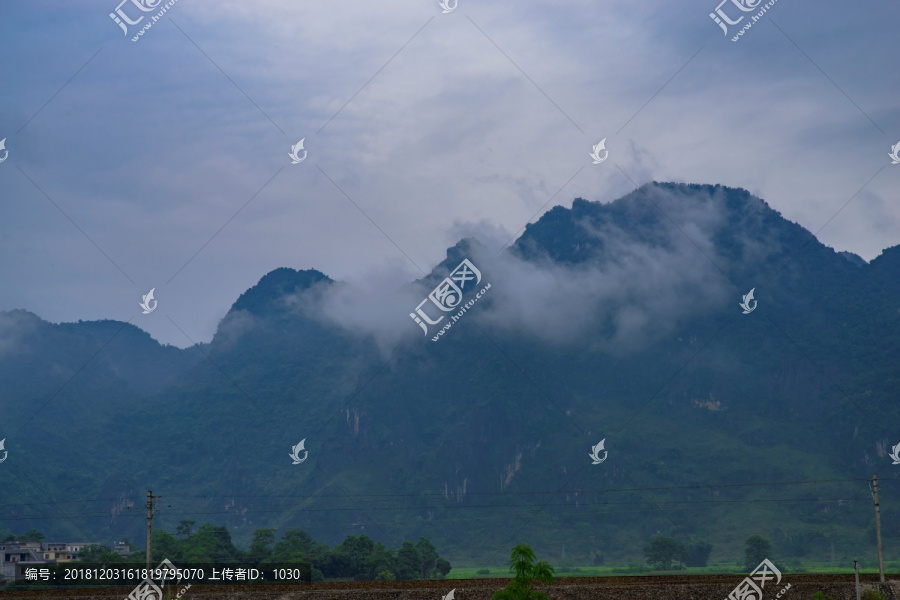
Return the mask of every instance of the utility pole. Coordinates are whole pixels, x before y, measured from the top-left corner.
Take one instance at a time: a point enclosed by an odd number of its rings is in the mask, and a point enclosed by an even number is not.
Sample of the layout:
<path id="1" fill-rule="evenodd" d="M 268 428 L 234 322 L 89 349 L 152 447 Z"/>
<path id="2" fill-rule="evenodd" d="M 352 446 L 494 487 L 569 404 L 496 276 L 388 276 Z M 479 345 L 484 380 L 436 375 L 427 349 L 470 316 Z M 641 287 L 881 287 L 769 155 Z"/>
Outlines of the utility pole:
<path id="1" fill-rule="evenodd" d="M 149 579 L 150 576 L 151 564 L 151 555 L 152 525 L 153 495 L 151 490 L 148 490 L 147 495 L 147 529 L 146 552 L 146 567 Z"/>
<path id="2" fill-rule="evenodd" d="M 855 578 L 856 600 L 860 600 L 859 579 L 859 571 L 858 560 L 854 559 Z"/>
<path id="3" fill-rule="evenodd" d="M 878 489 L 877 474 L 873 474 L 873 498 L 875 509 L 876 525 L 877 545 L 879 564 L 880 583 L 885 583 L 883 556 L 882 547 L 882 542 L 880 520 L 880 510 L 878 496 Z"/>

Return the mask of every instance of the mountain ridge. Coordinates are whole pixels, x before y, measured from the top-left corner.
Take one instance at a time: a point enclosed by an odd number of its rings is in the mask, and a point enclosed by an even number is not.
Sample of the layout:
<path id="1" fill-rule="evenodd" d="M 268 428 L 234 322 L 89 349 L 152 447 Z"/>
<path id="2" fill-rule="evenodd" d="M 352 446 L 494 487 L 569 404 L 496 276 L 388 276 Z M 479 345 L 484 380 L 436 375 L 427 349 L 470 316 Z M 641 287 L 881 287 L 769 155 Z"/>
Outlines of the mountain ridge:
<path id="1" fill-rule="evenodd" d="M 166 350 L 146 334 L 112 321 L 51 325 L 21 313 L 0 313 L 0 340 L 33 360 L 0 353 L 0 386 L 12 392 L 0 401 L 9 455 L 56 490 L 79 489 L 82 498 L 140 497 L 149 486 L 163 494 L 201 496 L 202 509 L 177 508 L 163 523 L 210 511 L 245 542 L 256 527 L 303 527 L 332 544 L 348 534 L 366 533 L 386 543 L 427 536 L 455 563 L 485 561 L 524 535 L 547 553 L 563 542 L 576 559 L 639 560 L 641 546 L 657 531 L 714 542 L 713 560 L 738 556 L 747 534 L 764 533 L 783 556 L 822 556 L 826 542 L 837 541 L 842 553 L 866 552 L 871 517 L 840 483 L 820 484 L 825 500 L 802 503 L 804 487 L 788 488 L 781 511 L 766 486 L 741 493 L 740 482 L 859 479 L 887 460 L 881 452 L 898 412 L 891 402 L 900 380 L 894 358 L 900 350 L 900 246 L 893 246 L 865 265 L 855 264 L 742 189 L 656 182 L 607 204 L 576 199 L 571 209 L 556 206 L 527 228 L 509 250 L 493 255 L 482 243 L 465 238 L 447 250 L 447 258 L 396 295 L 358 292 L 316 270 L 274 269 L 237 298 L 209 344 Z M 493 286 L 436 344 L 407 315 L 464 258 L 470 258 Z M 86 527 L 99 536 L 140 535 L 115 512 L 100 525 L 88 518 L 59 524 L 58 536 Z M 13 502 L 27 500 L 36 490 L 3 467 L 0 482 Z M 886 506 L 883 515 L 887 544 L 900 536 L 900 512 Z M 305 437 L 310 457 L 303 465 L 290 465 L 288 449 Z M 18 430 L 48 441 L 25 457 Z M 586 453 L 604 438 L 609 460 L 593 466 Z M 744 316 L 737 302 L 754 286 L 758 308 Z M 118 503 L 98 500 L 88 504 L 108 513 Z M 724 484 L 713 497 L 702 485 Z M 641 519 L 618 518 L 627 507 Z M 297 498 L 294 505 L 277 504 L 280 497 Z M 524 530 L 511 515 L 528 520 Z"/>

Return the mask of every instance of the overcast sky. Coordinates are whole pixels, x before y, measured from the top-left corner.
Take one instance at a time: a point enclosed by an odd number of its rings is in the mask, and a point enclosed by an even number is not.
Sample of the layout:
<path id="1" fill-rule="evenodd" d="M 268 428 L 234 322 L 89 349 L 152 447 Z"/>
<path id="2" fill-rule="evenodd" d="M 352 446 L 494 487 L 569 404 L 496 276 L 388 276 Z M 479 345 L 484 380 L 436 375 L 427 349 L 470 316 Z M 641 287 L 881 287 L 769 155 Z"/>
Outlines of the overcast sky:
<path id="1" fill-rule="evenodd" d="M 128 319 L 162 342 L 183 346 L 210 340 L 219 321 L 238 296 L 274 267 L 315 268 L 335 279 L 394 288 L 429 271 L 461 237 L 474 235 L 496 251 L 554 205 L 570 206 L 575 196 L 607 203 L 652 180 L 728 185 L 745 188 L 837 250 L 850 250 L 869 260 L 900 241 L 900 169 L 887 155 L 900 140 L 900 69 L 896 68 L 900 1 L 874 0 L 862 7 L 834 0 L 779 0 L 735 43 L 730 39 L 761 7 L 743 13 L 729 0 L 721 10 L 733 20 L 746 15 L 726 36 L 710 16 L 718 0 L 578 0 L 460 1 L 445 15 L 436 0 L 231 1 L 179 0 L 135 42 L 130 40 L 166 2 L 145 13 L 129 0 L 120 9 L 132 21 L 127 36 L 111 17 L 119 0 L 31 1 L 0 2 L 0 135 L 9 154 L 0 165 L 0 310 L 27 309 L 50 321 Z M 138 302 L 153 287 L 159 310 L 143 316 Z M 588 153 L 604 137 L 610 158 L 595 166 Z M 303 137 L 306 160 L 292 165 L 288 152 Z"/>

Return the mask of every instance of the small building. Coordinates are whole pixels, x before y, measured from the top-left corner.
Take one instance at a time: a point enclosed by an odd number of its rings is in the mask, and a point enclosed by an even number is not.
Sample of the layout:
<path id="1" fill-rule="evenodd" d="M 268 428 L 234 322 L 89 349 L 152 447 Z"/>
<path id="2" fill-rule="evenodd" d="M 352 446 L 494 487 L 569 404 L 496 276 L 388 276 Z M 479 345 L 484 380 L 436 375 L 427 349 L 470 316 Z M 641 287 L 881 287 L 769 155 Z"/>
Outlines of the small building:
<path id="1" fill-rule="evenodd" d="M 67 543 L 66 548 L 67 556 L 68 560 L 78 560 L 81 550 L 89 546 L 93 545 L 97 545 L 96 541 L 91 543 L 77 542 L 79 543 Z"/>
<path id="2" fill-rule="evenodd" d="M 79 559 L 78 553 L 84 548 L 94 544 L 82 542 L 74 543 L 52 542 L 48 543 L 34 542 L 2 542 L 0 546 L 0 579 L 10 579 L 14 578 L 18 568 L 19 573 L 24 566 L 29 566 L 54 564 Z M 28 563 L 28 565 L 19 565 L 19 563 Z"/>
<path id="3" fill-rule="evenodd" d="M 44 561 L 67 561 L 68 559 L 67 543 L 41 543 L 41 550 Z"/>
<path id="4" fill-rule="evenodd" d="M 0 577 L 11 579 L 15 577 L 16 567 L 19 563 L 43 563 L 43 557 L 42 546 L 40 542 L 5 542 L 0 544 Z"/>
<path id="5" fill-rule="evenodd" d="M 114 542 L 113 546 L 112 551 L 116 553 L 126 557 L 132 553 L 131 547 L 129 543 L 123 542 Z"/>

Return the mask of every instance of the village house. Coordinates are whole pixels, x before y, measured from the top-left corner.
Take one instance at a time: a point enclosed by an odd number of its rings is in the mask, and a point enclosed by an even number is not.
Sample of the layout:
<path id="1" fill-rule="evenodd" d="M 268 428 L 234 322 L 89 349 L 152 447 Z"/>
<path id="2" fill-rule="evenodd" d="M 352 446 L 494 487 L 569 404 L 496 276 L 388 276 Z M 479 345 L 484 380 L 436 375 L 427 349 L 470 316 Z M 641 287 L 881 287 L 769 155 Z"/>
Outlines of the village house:
<path id="1" fill-rule="evenodd" d="M 41 542 L 4 542 L 0 544 L 0 578 L 12 579 L 15 575 L 15 571 L 17 563 L 44 563 Z"/>
<path id="2" fill-rule="evenodd" d="M 93 543 L 69 543 L 51 542 L 47 543 L 35 542 L 17 542 L 12 541 L 0 543 L 0 579 L 11 579 L 15 577 L 17 565 L 23 567 L 18 563 L 26 563 L 30 566 L 53 564 L 78 559 L 78 552 Z"/>
<path id="3" fill-rule="evenodd" d="M 78 554 L 82 549 L 94 544 L 95 543 L 88 543 L 80 542 L 78 543 L 66 543 L 66 549 L 69 560 L 78 560 L 79 557 Z"/>
<path id="4" fill-rule="evenodd" d="M 131 554 L 132 551 L 130 545 L 126 542 L 114 542 L 112 549 L 112 551 L 126 557 Z"/>

